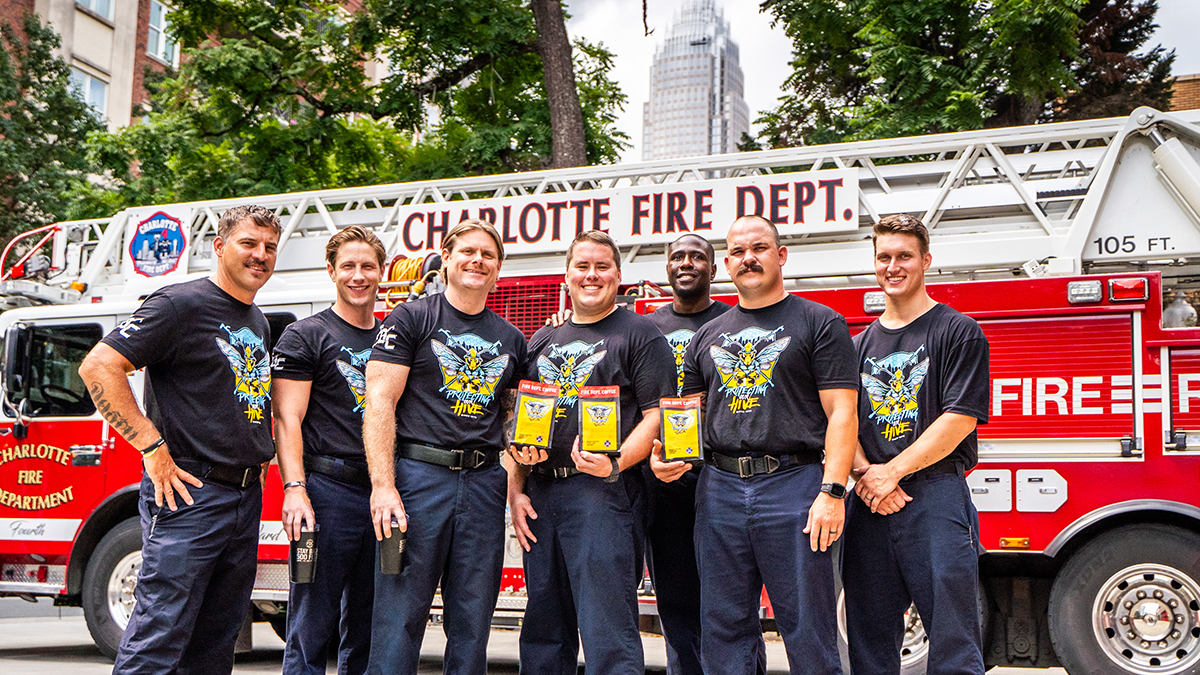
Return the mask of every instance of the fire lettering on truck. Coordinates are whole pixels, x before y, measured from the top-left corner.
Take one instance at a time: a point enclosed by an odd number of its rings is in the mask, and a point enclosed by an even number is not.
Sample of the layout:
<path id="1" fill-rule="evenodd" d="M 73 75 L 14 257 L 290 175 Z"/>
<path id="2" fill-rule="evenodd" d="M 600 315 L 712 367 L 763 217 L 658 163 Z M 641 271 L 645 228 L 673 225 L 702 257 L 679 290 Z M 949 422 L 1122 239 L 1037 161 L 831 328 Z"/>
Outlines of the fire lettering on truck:
<path id="1" fill-rule="evenodd" d="M 1068 379 L 1059 377 L 1015 378 L 997 378 L 992 380 L 992 405 L 991 416 L 1000 417 L 1006 413 L 1013 415 L 1018 404 L 1022 416 L 1067 415 L 1104 415 L 1106 410 L 1100 399 L 1105 378 L 1101 376 L 1079 376 Z M 1112 400 L 1131 401 L 1130 376 L 1111 376 L 1109 394 Z M 1128 414 L 1133 406 L 1128 402 L 1111 402 L 1108 412 L 1112 414 Z M 1200 396 L 1200 390 L 1195 395 Z"/>
<path id="2" fill-rule="evenodd" d="M 16 460 L 31 459 L 40 459 L 60 464 L 64 466 L 70 466 L 72 454 L 64 449 L 45 444 L 23 444 L 7 448 L 0 449 L 0 465 Z"/>
<path id="3" fill-rule="evenodd" d="M 51 509 L 67 503 L 73 500 L 73 486 L 67 486 L 61 490 L 43 495 L 19 495 L 0 488 L 0 505 L 28 511 Z"/>

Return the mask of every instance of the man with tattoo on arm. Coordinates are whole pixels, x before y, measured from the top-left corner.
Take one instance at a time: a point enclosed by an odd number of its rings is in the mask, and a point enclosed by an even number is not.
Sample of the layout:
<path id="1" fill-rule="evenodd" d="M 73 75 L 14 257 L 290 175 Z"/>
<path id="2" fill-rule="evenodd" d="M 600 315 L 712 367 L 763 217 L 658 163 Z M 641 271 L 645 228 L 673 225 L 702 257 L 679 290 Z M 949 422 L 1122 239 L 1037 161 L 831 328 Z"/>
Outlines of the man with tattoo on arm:
<path id="1" fill-rule="evenodd" d="M 273 272 L 281 229 L 278 218 L 266 208 L 251 205 L 230 208 L 220 218 L 214 243 L 215 265 L 211 277 L 165 287 L 151 294 L 131 317 L 102 340 L 85 359 L 79 371 L 104 419 L 143 455 L 144 472 L 138 503 L 143 535 L 143 561 L 136 588 L 136 603 L 118 652 L 113 673 L 173 673 L 184 667 L 210 673 L 232 672 L 235 641 L 247 611 L 256 570 L 258 535 L 262 502 L 261 477 L 274 452 L 271 436 L 269 326 L 253 300 Z M 147 414 L 140 412 L 128 380 L 128 372 L 145 367 Z"/>
<path id="2" fill-rule="evenodd" d="M 495 285 L 504 257 L 502 238 L 488 222 L 468 218 L 449 230 L 441 243 L 446 292 L 401 304 L 383 321 L 366 370 L 366 407 L 363 434 L 372 486 L 370 503 L 376 538 L 392 537 L 393 519 L 407 535 L 407 566 L 397 575 L 376 573 L 374 616 L 368 672 L 379 675 L 415 675 L 434 593 L 441 584 L 446 641 L 444 672 L 448 675 L 486 675 L 489 632 L 502 577 L 506 474 L 499 462 L 503 418 L 515 399 L 512 393 L 527 353 L 523 333 L 485 306 L 487 296 Z"/>

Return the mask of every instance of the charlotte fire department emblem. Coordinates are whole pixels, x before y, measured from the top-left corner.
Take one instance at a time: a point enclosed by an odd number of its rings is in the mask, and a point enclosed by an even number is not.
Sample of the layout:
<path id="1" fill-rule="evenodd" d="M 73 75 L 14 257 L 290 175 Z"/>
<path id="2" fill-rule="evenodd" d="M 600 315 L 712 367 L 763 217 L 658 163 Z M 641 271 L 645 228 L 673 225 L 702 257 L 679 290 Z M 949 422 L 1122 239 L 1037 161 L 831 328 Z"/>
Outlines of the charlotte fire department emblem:
<path id="1" fill-rule="evenodd" d="M 770 331 L 755 327 L 746 328 L 732 335 L 726 333 L 721 335 L 723 341 L 722 346 L 710 345 L 709 352 L 722 381 L 719 391 L 724 391 L 731 412 L 736 413 L 748 412 L 761 404 L 760 399 L 773 386 L 773 373 L 779 358 L 790 343 L 790 337 L 776 339 L 776 335 L 783 330 L 782 326 Z M 725 348 L 736 347 L 732 353 Z"/>
<path id="2" fill-rule="evenodd" d="M 129 252 L 135 271 L 143 276 L 150 277 L 160 276 L 173 271 L 177 268 L 181 257 L 186 250 L 186 239 L 182 229 L 181 221 L 162 212 L 158 212 L 138 224 L 131 239 Z"/>
<path id="3" fill-rule="evenodd" d="M 270 371 L 270 360 L 262 338 L 246 327 L 235 330 L 221 323 L 221 328 L 228 334 L 229 340 L 215 338 L 218 347 L 226 357 L 235 377 L 234 393 L 238 400 L 248 404 L 245 413 L 251 423 L 259 424 L 264 418 L 265 403 L 270 399 L 271 376 Z"/>
<path id="4" fill-rule="evenodd" d="M 345 379 L 355 399 L 356 407 L 351 411 L 365 415 L 365 376 L 362 369 L 369 359 L 372 350 L 370 348 L 357 352 L 345 347 L 341 347 L 341 351 L 349 354 L 350 363 L 340 360 L 335 360 L 335 364 L 339 372 Z"/>
<path id="5" fill-rule="evenodd" d="M 919 361 L 919 355 L 926 350 L 924 345 L 913 352 L 896 352 L 880 359 L 867 358 L 863 364 L 871 371 L 860 373 L 861 380 L 870 400 L 872 411 L 869 417 L 878 427 L 882 426 L 881 433 L 887 440 L 892 441 L 911 430 L 919 412 L 919 404 L 916 397 L 929 370 L 929 357 Z"/>
<path id="6" fill-rule="evenodd" d="M 694 335 L 694 331 L 686 329 L 679 329 L 665 335 L 665 337 L 672 350 L 674 356 L 677 373 L 677 395 L 681 394 L 682 390 L 684 375 L 684 369 L 683 367 L 685 354 L 691 340 Z"/>
<path id="7" fill-rule="evenodd" d="M 595 367 L 605 356 L 606 350 L 596 352 L 597 348 L 603 344 L 603 340 L 596 343 L 587 343 L 577 340 L 561 346 L 552 344 L 547 354 L 539 355 L 537 362 L 540 382 L 547 384 L 557 384 L 560 388 L 560 395 L 557 402 L 556 418 L 564 416 L 567 408 L 573 407 L 578 396 L 580 387 L 585 385 Z"/>
<path id="8" fill-rule="evenodd" d="M 459 416 L 475 417 L 483 413 L 483 407 L 489 404 L 494 397 L 497 384 L 504 374 L 510 359 L 508 354 L 500 354 L 501 341 L 490 342 L 470 333 L 451 335 L 447 330 L 440 330 L 447 338 L 445 343 L 435 339 L 430 342 L 443 376 L 443 385 L 440 390 L 448 399 L 454 401 L 453 412 Z M 496 356 L 486 361 L 488 355 Z"/>

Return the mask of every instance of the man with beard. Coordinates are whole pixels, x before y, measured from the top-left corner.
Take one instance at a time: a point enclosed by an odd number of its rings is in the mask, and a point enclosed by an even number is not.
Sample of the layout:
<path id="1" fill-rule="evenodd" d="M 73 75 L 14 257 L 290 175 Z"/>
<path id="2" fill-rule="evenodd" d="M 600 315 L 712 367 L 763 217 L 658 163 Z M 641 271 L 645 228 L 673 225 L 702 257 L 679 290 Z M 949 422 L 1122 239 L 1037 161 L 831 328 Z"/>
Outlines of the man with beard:
<path id="1" fill-rule="evenodd" d="M 698 329 L 685 355 L 683 395 L 700 394 L 704 400 L 707 466 L 698 479 L 696 502 L 696 549 L 701 582 L 702 658 L 707 673 L 750 675 L 757 669 L 756 648 L 762 632 L 756 613 L 764 585 L 770 596 L 793 674 L 839 675 L 833 567 L 829 546 L 840 536 L 844 515 L 845 483 L 855 451 L 857 386 L 853 348 L 844 318 L 832 310 L 784 291 L 782 271 L 788 255 L 773 224 L 758 215 L 738 218 L 728 230 L 726 267 L 738 291 L 739 305 Z"/>
<path id="2" fill-rule="evenodd" d="M 138 502 L 143 535 L 142 560 L 136 587 L 136 602 L 116 658 L 114 673 L 232 672 L 235 640 L 248 610 L 255 575 L 262 500 L 261 476 L 275 451 L 271 437 L 269 323 L 252 302 L 273 273 L 281 228 L 277 216 L 266 208 L 250 205 L 230 208 L 221 215 L 213 245 L 216 258 L 212 276 L 160 288 L 88 354 L 78 371 L 105 420 L 142 454 L 144 472 Z M 145 366 L 147 414 L 143 416 L 129 383 L 128 373 Z"/>
<path id="3" fill-rule="evenodd" d="M 372 485 L 370 505 L 377 540 L 392 536 L 393 518 L 406 537 L 407 566 L 397 575 L 377 573 L 369 673 L 415 675 L 432 602 L 440 583 L 446 641 L 444 673 L 460 675 L 486 675 L 490 625 L 501 582 L 505 529 L 506 470 L 500 465 L 504 414 L 513 401 L 512 391 L 526 357 L 526 342 L 521 332 L 486 306 L 486 298 L 495 285 L 504 257 L 502 238 L 488 222 L 468 218 L 448 231 L 441 245 L 446 292 L 400 304 L 382 323 L 367 368 L 363 435 Z"/>

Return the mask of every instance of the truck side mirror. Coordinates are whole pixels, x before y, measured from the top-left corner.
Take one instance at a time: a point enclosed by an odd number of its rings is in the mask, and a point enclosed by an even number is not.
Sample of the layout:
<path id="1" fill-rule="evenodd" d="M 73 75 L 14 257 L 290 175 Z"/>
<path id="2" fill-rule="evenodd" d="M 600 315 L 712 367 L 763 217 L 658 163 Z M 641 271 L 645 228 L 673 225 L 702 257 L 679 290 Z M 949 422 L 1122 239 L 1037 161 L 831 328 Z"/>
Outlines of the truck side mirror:
<path id="1" fill-rule="evenodd" d="M 7 399 L 13 394 L 24 394 L 27 381 L 28 358 L 28 346 L 32 332 L 29 325 L 19 322 L 13 324 L 7 329 L 4 341 L 2 383 L 4 393 Z"/>

